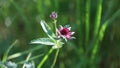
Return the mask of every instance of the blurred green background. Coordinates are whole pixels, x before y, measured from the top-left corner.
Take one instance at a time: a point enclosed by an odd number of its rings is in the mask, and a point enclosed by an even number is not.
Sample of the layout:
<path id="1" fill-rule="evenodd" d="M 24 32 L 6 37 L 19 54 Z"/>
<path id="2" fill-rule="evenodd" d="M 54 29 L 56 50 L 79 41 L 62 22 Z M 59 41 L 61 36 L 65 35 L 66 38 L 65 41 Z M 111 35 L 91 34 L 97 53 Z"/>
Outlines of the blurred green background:
<path id="1" fill-rule="evenodd" d="M 53 20 L 49 18 L 49 14 L 50 15 L 52 11 L 56 11 L 58 13 L 58 17 L 57 22 L 59 28 L 59 25 L 68 25 L 68 24 L 72 27 L 72 31 L 74 31 L 76 39 L 75 40 L 71 40 L 64 44 L 64 45 L 60 50 L 59 56 L 56 63 L 55 68 L 120 68 L 120 0 L 68 0 L 0 0 L 0 60 L 2 60 L 2 58 L 5 52 L 12 43 L 17 39 L 18 43 L 12 48 L 9 54 L 10 55 L 14 54 L 15 53 L 25 51 L 33 48 L 37 46 L 38 46 L 42 47 L 32 52 L 32 56 L 38 55 L 45 54 L 49 51 L 50 46 L 34 45 L 29 44 L 30 41 L 37 38 L 43 37 L 47 37 L 47 36 L 43 31 L 40 25 L 40 20 L 45 20 L 53 29 Z M 45 63 L 43 67 L 44 68 L 49 68 L 54 57 L 54 52 L 53 52 Z M 26 54 L 11 60 L 17 62 L 24 60 L 28 54 L 26 52 Z M 36 64 L 36 66 L 40 60 L 44 57 L 42 56 L 34 60 Z"/>

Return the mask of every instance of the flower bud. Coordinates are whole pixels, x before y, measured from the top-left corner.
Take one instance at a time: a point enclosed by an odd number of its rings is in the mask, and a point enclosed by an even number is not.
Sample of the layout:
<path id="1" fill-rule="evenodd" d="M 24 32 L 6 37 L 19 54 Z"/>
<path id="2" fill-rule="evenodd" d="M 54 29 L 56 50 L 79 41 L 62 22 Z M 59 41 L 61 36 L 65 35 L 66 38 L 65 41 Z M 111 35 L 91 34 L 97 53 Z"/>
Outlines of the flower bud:
<path id="1" fill-rule="evenodd" d="M 58 16 L 56 12 L 52 12 L 50 16 L 50 18 L 56 19 Z"/>

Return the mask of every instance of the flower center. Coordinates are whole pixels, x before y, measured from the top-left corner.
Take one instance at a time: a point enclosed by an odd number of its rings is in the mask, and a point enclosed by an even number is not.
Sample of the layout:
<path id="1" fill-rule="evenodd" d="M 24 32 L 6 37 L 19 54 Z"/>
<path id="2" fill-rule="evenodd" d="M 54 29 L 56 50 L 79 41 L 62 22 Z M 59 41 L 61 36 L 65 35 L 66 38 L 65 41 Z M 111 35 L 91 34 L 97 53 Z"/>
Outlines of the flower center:
<path id="1" fill-rule="evenodd" d="M 67 28 L 65 28 L 59 32 L 63 35 L 67 35 L 69 33 L 69 29 Z"/>

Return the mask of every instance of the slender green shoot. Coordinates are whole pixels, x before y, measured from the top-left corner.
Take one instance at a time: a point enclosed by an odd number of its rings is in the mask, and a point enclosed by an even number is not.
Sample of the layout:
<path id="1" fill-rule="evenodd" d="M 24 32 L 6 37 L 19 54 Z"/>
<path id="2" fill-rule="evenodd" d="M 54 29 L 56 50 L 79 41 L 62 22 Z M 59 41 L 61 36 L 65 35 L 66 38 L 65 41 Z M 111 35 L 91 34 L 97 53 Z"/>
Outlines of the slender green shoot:
<path id="1" fill-rule="evenodd" d="M 91 60 L 92 64 L 94 60 L 98 51 L 98 46 L 99 44 L 102 40 L 104 36 L 105 31 L 108 25 L 112 23 L 113 21 L 114 19 L 115 21 L 115 17 L 116 19 L 119 15 L 120 17 L 120 8 L 119 10 L 115 12 L 111 18 L 105 21 L 103 25 L 101 27 L 99 33 L 98 38 L 95 43 L 95 47 L 93 49 Z"/>
<path id="2" fill-rule="evenodd" d="M 99 29 L 101 20 L 102 8 L 102 0 L 98 0 L 97 10 L 96 15 L 95 23 L 94 28 L 94 38 L 96 38 L 98 34 Z"/>
<path id="3" fill-rule="evenodd" d="M 37 67 L 37 68 L 41 68 L 45 62 L 48 58 L 51 53 L 53 52 L 53 48 L 51 48 L 47 54 L 46 54 L 42 60 L 41 62 L 40 60 L 40 62 Z"/>
<path id="4" fill-rule="evenodd" d="M 9 56 L 8 59 L 8 60 L 16 58 L 28 53 L 31 52 L 38 50 L 43 47 L 41 46 L 37 46 L 31 49 L 29 49 L 25 51 L 17 53 L 14 54 Z"/>
<path id="5" fill-rule="evenodd" d="M 59 52 L 59 49 L 57 49 L 54 59 L 53 64 L 52 63 L 51 68 L 54 68 L 55 64 L 56 63 Z"/>
<path id="6" fill-rule="evenodd" d="M 25 61 L 26 61 L 27 63 L 30 58 L 32 54 L 33 53 L 29 53 Z M 25 68 L 25 64 L 24 63 L 22 68 Z"/>
<path id="7" fill-rule="evenodd" d="M 5 53 L 3 57 L 2 63 L 3 61 L 3 63 L 7 61 L 8 57 L 8 55 L 10 51 L 13 47 L 13 46 L 17 44 L 18 40 L 14 40 L 16 41 L 12 43 Z"/>
<path id="8" fill-rule="evenodd" d="M 42 54 L 35 56 L 30 58 L 28 61 L 31 61 L 40 57 L 44 55 Z M 26 62 L 25 60 L 21 61 L 16 64 L 22 64 Z"/>
<path id="9" fill-rule="evenodd" d="M 90 29 L 89 31 L 90 27 L 90 10 L 91 0 L 87 0 L 86 3 L 86 18 L 85 22 L 86 20 L 85 25 L 85 29 L 86 33 L 84 34 L 86 34 L 85 39 L 85 45 L 88 45 L 89 37 L 89 33 Z"/>

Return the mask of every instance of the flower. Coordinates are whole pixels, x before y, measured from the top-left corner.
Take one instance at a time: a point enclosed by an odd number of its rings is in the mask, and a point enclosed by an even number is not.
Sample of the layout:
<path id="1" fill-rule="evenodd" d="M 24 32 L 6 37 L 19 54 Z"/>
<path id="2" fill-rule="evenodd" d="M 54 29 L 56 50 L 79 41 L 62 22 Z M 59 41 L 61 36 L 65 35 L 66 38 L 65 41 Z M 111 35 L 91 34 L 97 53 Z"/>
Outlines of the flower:
<path id="1" fill-rule="evenodd" d="M 71 32 L 71 27 L 66 27 L 68 26 L 64 27 L 61 26 L 59 30 L 58 31 L 59 36 L 64 38 L 65 40 L 68 39 L 73 39 L 76 38 L 71 36 L 76 32 Z"/>
<path id="2" fill-rule="evenodd" d="M 50 16 L 50 18 L 56 19 L 58 16 L 56 12 L 52 12 Z"/>

